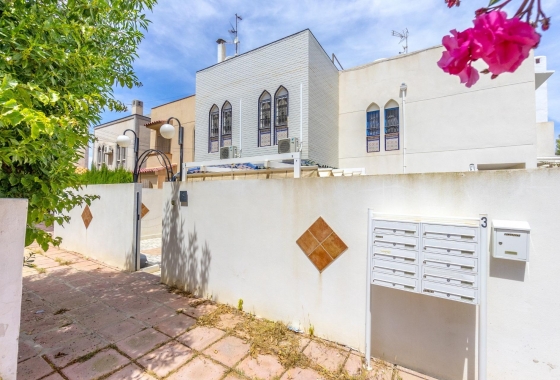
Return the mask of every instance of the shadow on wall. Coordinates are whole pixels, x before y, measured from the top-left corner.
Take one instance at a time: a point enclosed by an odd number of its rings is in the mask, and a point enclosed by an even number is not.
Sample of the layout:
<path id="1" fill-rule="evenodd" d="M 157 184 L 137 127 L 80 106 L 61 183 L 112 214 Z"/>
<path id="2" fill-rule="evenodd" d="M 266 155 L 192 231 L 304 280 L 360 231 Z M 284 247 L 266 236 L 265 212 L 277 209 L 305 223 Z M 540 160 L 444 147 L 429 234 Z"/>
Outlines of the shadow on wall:
<path id="1" fill-rule="evenodd" d="M 179 197 L 180 183 L 172 183 L 171 199 L 176 201 L 174 206 L 170 200 L 166 201 L 163 211 L 162 250 L 162 282 L 202 297 L 206 295 L 208 287 L 209 273 L 212 258 L 211 251 L 206 241 L 201 248 L 198 238 L 196 227 L 194 227 L 192 232 L 188 232 L 187 246 L 184 248 L 185 236 L 185 221 L 181 213 L 182 206 L 179 203 Z"/>
<path id="2" fill-rule="evenodd" d="M 444 379 L 475 379 L 476 341 L 476 306 L 448 300 L 372 285 L 371 300 L 372 324 L 372 356 L 416 370 L 428 367 L 433 371 L 432 376 Z M 408 358 L 405 363 L 400 358 Z M 424 347 L 420 351 L 417 347 Z"/>

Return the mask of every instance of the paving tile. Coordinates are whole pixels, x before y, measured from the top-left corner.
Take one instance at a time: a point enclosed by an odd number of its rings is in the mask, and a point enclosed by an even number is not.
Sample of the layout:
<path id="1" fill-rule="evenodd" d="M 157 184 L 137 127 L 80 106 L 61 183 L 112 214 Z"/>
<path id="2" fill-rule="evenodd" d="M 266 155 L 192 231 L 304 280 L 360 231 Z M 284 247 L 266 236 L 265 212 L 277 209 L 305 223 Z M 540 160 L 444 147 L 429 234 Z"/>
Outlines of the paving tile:
<path id="1" fill-rule="evenodd" d="M 93 316 L 93 317 L 81 320 L 79 323 L 88 328 L 93 329 L 100 329 L 106 326 L 113 325 L 118 323 L 123 320 L 127 319 L 127 315 L 123 313 L 115 311 L 106 312 L 108 313 Z"/>
<path id="2" fill-rule="evenodd" d="M 52 348 L 58 346 L 62 343 L 70 339 L 75 339 L 87 334 L 89 332 L 84 328 L 75 324 L 70 325 L 53 330 L 39 334 L 33 338 L 34 342 L 46 348 Z"/>
<path id="3" fill-rule="evenodd" d="M 46 377 L 41 379 L 42 380 L 65 380 L 60 374 L 55 372 L 55 373 L 52 374 Z"/>
<path id="4" fill-rule="evenodd" d="M 284 370 L 283 366 L 278 361 L 276 357 L 271 355 L 259 355 L 255 358 L 248 356 L 235 368 L 242 371 L 247 376 L 251 378 L 263 379 L 266 380 L 274 378 L 280 375 Z"/>
<path id="5" fill-rule="evenodd" d="M 345 371 L 351 376 L 357 376 L 361 375 L 364 371 L 363 367 L 364 363 L 363 358 L 357 355 L 351 354 L 348 358 L 344 366 Z"/>
<path id="6" fill-rule="evenodd" d="M 140 358 L 136 361 L 145 368 L 160 377 L 165 377 L 171 372 L 175 370 L 188 361 L 195 353 L 189 348 L 179 343 L 172 341 Z"/>
<path id="7" fill-rule="evenodd" d="M 303 352 L 309 358 L 314 362 L 330 371 L 337 371 L 343 364 L 345 360 L 349 353 L 323 344 L 315 341 L 311 341 L 308 345 Z"/>
<path id="8" fill-rule="evenodd" d="M 156 291 L 145 294 L 147 298 L 153 301 L 161 303 L 166 303 L 174 301 L 184 297 L 177 295 L 166 290 L 159 290 L 157 291 Z"/>
<path id="9" fill-rule="evenodd" d="M 185 308 L 190 307 L 190 302 L 194 301 L 195 299 L 179 295 L 178 298 L 172 301 L 166 302 L 166 306 L 170 307 L 176 310 L 181 308 Z"/>
<path id="10" fill-rule="evenodd" d="M 217 380 L 222 378 L 227 369 L 224 367 L 206 358 L 199 356 L 194 359 L 181 368 L 176 372 L 166 379 L 169 380 L 191 380 L 195 379 L 200 380 Z"/>
<path id="11" fill-rule="evenodd" d="M 19 363 L 17 367 L 17 379 L 26 380 L 35 380 L 47 375 L 54 371 L 50 365 L 42 358 L 39 356 L 37 356 L 32 358 L 25 361 Z"/>
<path id="12" fill-rule="evenodd" d="M 153 325 L 160 321 L 168 318 L 173 316 L 177 314 L 175 310 L 171 308 L 164 306 L 160 306 L 153 309 L 146 311 L 141 312 L 133 316 L 136 319 L 142 321 L 148 324 Z"/>
<path id="13" fill-rule="evenodd" d="M 69 340 L 49 350 L 46 355 L 50 361 L 58 367 L 63 367 L 72 361 L 81 357 L 89 353 L 104 347 L 110 343 L 94 334 L 88 334 L 78 338 Z"/>
<path id="14" fill-rule="evenodd" d="M 231 372 L 222 380 L 245 380 L 242 378 L 238 375 L 232 372 Z"/>
<path id="15" fill-rule="evenodd" d="M 148 298 L 136 298 L 125 302 L 121 304 L 112 305 L 117 309 L 125 313 L 133 315 L 145 311 L 147 311 L 160 306 L 160 304 L 147 299 Z"/>
<path id="16" fill-rule="evenodd" d="M 71 380 L 91 380 L 107 374 L 125 365 L 131 361 L 123 356 L 115 350 L 111 349 L 107 349 L 99 352 L 87 361 L 76 363 L 62 370 L 63 373 Z"/>
<path id="17" fill-rule="evenodd" d="M 218 329 L 201 326 L 193 329 L 182 335 L 177 338 L 177 340 L 198 351 L 201 351 L 225 335 L 225 332 Z"/>
<path id="18" fill-rule="evenodd" d="M 238 338 L 231 336 L 229 336 L 215 343 L 204 351 L 204 353 L 214 359 L 231 367 L 244 357 L 249 351 L 250 345 Z"/>
<path id="19" fill-rule="evenodd" d="M 155 380 L 155 378 L 148 374 L 138 366 L 134 364 L 130 364 L 103 380 L 125 380 L 123 379 L 130 380 Z"/>
<path id="20" fill-rule="evenodd" d="M 23 340 L 20 336 L 19 340 L 18 351 L 18 362 L 26 360 L 37 355 L 41 351 L 41 347 L 30 340 Z"/>
<path id="21" fill-rule="evenodd" d="M 154 327 L 165 334 L 174 337 L 183 333 L 189 328 L 195 324 L 196 320 L 188 316 L 181 314 L 176 314 L 171 317 L 161 321 L 157 323 Z"/>
<path id="22" fill-rule="evenodd" d="M 109 341 L 115 343 L 139 332 L 147 328 L 142 323 L 132 318 L 128 318 L 115 324 L 109 325 L 98 331 L 99 335 L 100 335 Z"/>
<path id="23" fill-rule="evenodd" d="M 302 350 L 307 346 L 310 341 L 310 339 L 308 338 L 299 338 L 299 344 L 300 350 Z"/>
<path id="24" fill-rule="evenodd" d="M 77 320 L 80 321 L 91 318 L 91 317 L 100 315 L 115 311 L 115 310 L 104 304 L 99 302 L 91 304 L 78 308 L 73 308 L 66 313 L 72 316 Z"/>
<path id="25" fill-rule="evenodd" d="M 304 369 L 296 367 L 288 370 L 284 374 L 281 378 L 281 380 L 323 380 L 324 378 L 320 374 L 313 370 L 308 368 Z"/>
<path id="26" fill-rule="evenodd" d="M 136 358 L 146 353 L 165 341 L 169 340 L 169 338 L 163 334 L 151 328 L 148 328 L 117 343 L 118 348 L 123 352 L 133 358 Z"/>
<path id="27" fill-rule="evenodd" d="M 183 313 L 184 313 L 193 317 L 198 318 L 204 315 L 205 315 L 209 314 L 213 312 L 217 309 L 216 305 L 207 304 L 203 304 L 196 307 L 188 306 L 183 308 Z"/>
<path id="28" fill-rule="evenodd" d="M 239 316 L 232 314 L 223 314 L 219 317 L 220 321 L 217 323 L 217 327 L 221 329 L 232 329 L 244 320 Z"/>
<path id="29" fill-rule="evenodd" d="M 72 323 L 71 319 L 63 315 L 61 316 L 56 316 L 49 313 L 45 313 L 38 317 L 27 320 L 21 320 L 20 331 L 24 332 L 28 335 L 33 335 L 48 331 L 54 328 L 58 328 Z"/>

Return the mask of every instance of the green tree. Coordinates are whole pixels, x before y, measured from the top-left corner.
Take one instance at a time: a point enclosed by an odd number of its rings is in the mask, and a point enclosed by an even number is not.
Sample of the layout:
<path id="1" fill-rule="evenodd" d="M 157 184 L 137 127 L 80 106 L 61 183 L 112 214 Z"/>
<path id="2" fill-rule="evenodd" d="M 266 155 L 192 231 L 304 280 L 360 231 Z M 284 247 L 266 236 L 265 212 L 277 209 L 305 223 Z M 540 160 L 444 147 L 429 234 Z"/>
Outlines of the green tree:
<path id="1" fill-rule="evenodd" d="M 559 135 L 557 140 L 556 141 L 556 153 L 554 154 L 559 155 L 560 155 L 560 135 Z"/>
<path id="2" fill-rule="evenodd" d="M 67 211 L 84 202 L 91 203 L 92 197 L 79 197 L 71 191 L 80 187 L 74 164 L 80 157 L 80 151 L 86 149 L 91 138 L 88 132 L 89 125 L 99 122 L 103 109 L 126 111 L 125 105 L 113 98 L 113 86 L 118 85 L 130 88 L 141 85 L 134 73 L 132 65 L 137 53 L 138 46 L 149 23 L 143 11 L 152 9 L 156 0 L 1 0 L 0 7 L 0 197 L 27 198 L 29 202 L 27 224 L 26 245 L 36 240 L 45 250 L 49 243 L 60 244 L 60 238 L 54 238 L 34 226 L 42 222 L 47 226 L 68 221 Z"/>

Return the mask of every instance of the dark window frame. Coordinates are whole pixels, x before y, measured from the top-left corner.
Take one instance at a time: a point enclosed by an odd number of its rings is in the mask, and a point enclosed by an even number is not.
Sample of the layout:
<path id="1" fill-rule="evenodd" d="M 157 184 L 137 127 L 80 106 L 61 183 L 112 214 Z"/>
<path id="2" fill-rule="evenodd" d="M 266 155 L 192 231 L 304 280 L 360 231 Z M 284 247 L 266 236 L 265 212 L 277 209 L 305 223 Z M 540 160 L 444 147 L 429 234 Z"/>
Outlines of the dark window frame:
<path id="1" fill-rule="evenodd" d="M 400 108 L 398 105 L 397 107 L 385 108 L 384 111 L 384 118 L 385 146 L 385 150 L 388 151 L 400 150 Z M 397 140 L 397 149 L 387 149 L 387 141 L 396 138 Z M 390 120 L 396 120 L 396 126 L 394 121 L 390 122 Z M 392 119 L 388 117 L 392 115 Z M 388 125 L 391 123 L 392 125 Z"/>
<path id="2" fill-rule="evenodd" d="M 272 97 L 269 92 L 265 90 L 260 94 L 258 101 L 258 133 L 257 137 L 258 139 L 257 143 L 258 147 L 272 146 L 272 137 L 271 133 L 272 127 Z M 261 136 L 265 134 L 270 134 L 270 140 L 268 145 L 263 145 Z M 269 117 L 263 116 L 263 107 L 264 103 L 268 105 L 267 113 Z"/>
<path id="3" fill-rule="evenodd" d="M 289 136 L 289 128 L 288 124 L 289 116 L 289 92 L 286 87 L 281 85 L 275 93 L 274 100 L 274 145 L 278 145 L 278 134 L 285 131 L 286 135 Z M 279 100 L 285 100 L 285 107 L 283 104 L 282 108 L 286 107 L 285 108 L 285 114 L 279 115 Z M 286 92 L 283 96 L 278 94 L 283 90 Z M 282 121 L 279 120 L 282 115 Z"/>
<path id="4" fill-rule="evenodd" d="M 215 104 L 211 106 L 209 112 L 208 137 L 208 153 L 215 153 L 219 151 L 219 149 L 216 151 L 212 151 L 212 142 L 217 141 L 219 142 L 220 128 L 220 111 L 218 106 Z M 217 122 L 214 129 L 214 122 L 213 124 L 214 117 L 217 117 Z"/>
<path id="5" fill-rule="evenodd" d="M 371 111 L 366 111 L 366 153 L 379 152 L 380 150 L 380 132 L 381 128 L 380 115 L 380 110 L 375 110 Z M 369 150 L 369 141 L 377 141 L 379 148 L 376 150 Z"/>

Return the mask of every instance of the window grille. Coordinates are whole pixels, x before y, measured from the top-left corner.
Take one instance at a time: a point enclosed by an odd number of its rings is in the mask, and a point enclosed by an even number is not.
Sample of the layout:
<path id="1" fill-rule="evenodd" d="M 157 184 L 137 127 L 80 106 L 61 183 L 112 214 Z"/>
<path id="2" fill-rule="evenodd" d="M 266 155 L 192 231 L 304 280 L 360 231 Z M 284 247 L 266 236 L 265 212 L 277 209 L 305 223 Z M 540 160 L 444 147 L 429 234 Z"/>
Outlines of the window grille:
<path id="1" fill-rule="evenodd" d="M 367 152 L 380 152 L 380 114 L 379 110 L 373 111 L 367 112 L 366 123 L 366 146 Z"/>
<path id="2" fill-rule="evenodd" d="M 286 95 L 282 95 L 284 96 L 277 97 L 276 108 L 277 106 L 277 116 L 276 125 L 279 126 L 283 126 L 287 125 L 288 117 L 288 96 Z"/>
<path id="3" fill-rule="evenodd" d="M 261 97 L 259 101 L 259 118 L 258 145 L 259 147 L 270 146 L 272 141 L 271 127 L 272 121 L 272 115 L 271 98 L 269 93 L 265 91 Z"/>
<path id="4" fill-rule="evenodd" d="M 232 108 L 230 103 L 226 102 L 223 107 L 222 112 L 222 130 L 221 146 L 223 147 L 232 146 Z"/>
<path id="5" fill-rule="evenodd" d="M 399 107 L 395 107 L 393 108 L 385 109 L 385 150 L 388 151 L 395 150 L 399 150 Z"/>
<path id="6" fill-rule="evenodd" d="M 167 154 L 171 153 L 170 148 L 171 150 L 171 141 L 170 139 L 166 139 L 158 132 L 157 138 L 156 141 L 156 150 L 158 150 L 166 154 Z"/>
<path id="7" fill-rule="evenodd" d="M 275 123 L 274 140 L 274 144 L 277 145 L 279 140 L 283 139 L 288 138 L 288 126 L 289 104 L 289 97 L 288 92 L 282 85 L 277 91 L 275 97 Z"/>
<path id="8" fill-rule="evenodd" d="M 209 116 L 209 131 L 208 152 L 213 153 L 218 152 L 219 148 L 219 112 L 218 108 L 215 104 L 211 109 Z"/>

